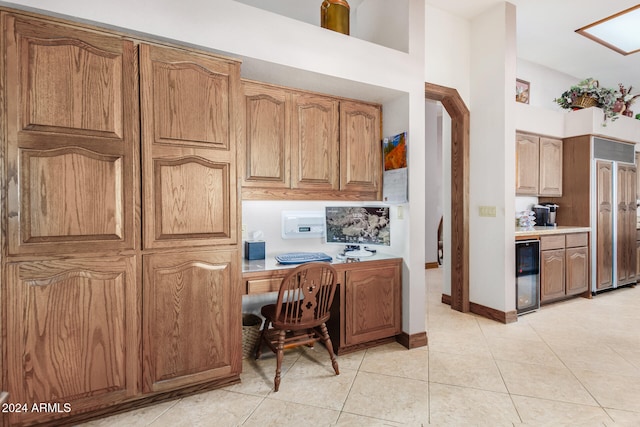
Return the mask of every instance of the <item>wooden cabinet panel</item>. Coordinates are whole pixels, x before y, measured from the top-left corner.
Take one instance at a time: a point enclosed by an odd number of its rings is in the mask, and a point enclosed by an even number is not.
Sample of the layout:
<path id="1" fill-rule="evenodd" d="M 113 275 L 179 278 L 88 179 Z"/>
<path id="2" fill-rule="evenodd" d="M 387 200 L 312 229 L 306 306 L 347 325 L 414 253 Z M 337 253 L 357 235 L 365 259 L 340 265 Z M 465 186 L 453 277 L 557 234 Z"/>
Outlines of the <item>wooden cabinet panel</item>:
<path id="1" fill-rule="evenodd" d="M 238 283 L 238 251 L 217 251 L 205 252 L 185 252 L 178 254 L 159 254 L 144 256 L 143 261 L 144 276 L 143 311 L 143 371 L 145 392 L 165 391 L 178 387 L 238 375 L 241 369 L 241 328 L 240 319 L 241 293 Z"/>
<path id="2" fill-rule="evenodd" d="M 291 187 L 321 190 L 334 190 L 338 189 L 339 164 L 338 159 L 338 124 L 339 116 L 338 111 L 339 101 L 332 98 L 308 94 L 294 94 L 293 99 L 293 106 L 291 138 L 292 142 L 291 177 Z"/>
<path id="3" fill-rule="evenodd" d="M 539 137 L 531 135 L 516 133 L 516 195 L 537 195 L 539 184 Z"/>
<path id="4" fill-rule="evenodd" d="M 244 143 L 239 158 L 244 159 L 242 185 L 246 187 L 259 187 L 290 188 L 290 136 L 291 94 L 283 90 L 245 81 L 242 83 L 244 99 Z"/>
<path id="5" fill-rule="evenodd" d="M 636 261 L 636 223 L 637 219 L 636 214 L 636 201 L 635 197 L 636 191 L 636 168 L 633 166 L 618 164 L 617 169 L 617 213 L 618 217 L 617 222 L 617 281 L 619 285 L 630 283 L 635 281 Z"/>
<path id="6" fill-rule="evenodd" d="M 7 307 L 7 355 L 8 389 L 12 402 L 26 403 L 30 408 L 33 403 L 48 402 L 70 403 L 75 413 L 101 404 L 120 401 L 134 394 L 137 388 L 139 331 L 140 327 L 135 263 L 132 257 L 108 258 L 11 263 L 7 265 L 7 281 L 3 289 L 11 303 Z M 45 417 L 41 413 L 11 414 L 11 422 L 15 424 L 37 419 L 42 422 Z"/>
<path id="7" fill-rule="evenodd" d="M 201 246 L 221 244 L 233 244 L 237 242 L 237 194 L 235 160 L 235 121 L 230 122 L 231 117 L 236 117 L 233 99 L 237 96 L 236 88 L 239 83 L 239 69 L 237 63 L 168 48 L 146 45 L 140 45 L 143 140 L 144 200 L 144 244 L 146 248 Z"/>
<path id="8" fill-rule="evenodd" d="M 380 109 L 374 105 L 343 101 L 340 105 L 340 190 L 379 192 L 380 176 L 382 170 L 380 128 Z"/>
<path id="9" fill-rule="evenodd" d="M 565 249 L 557 249 L 553 250 L 541 251 L 540 270 L 541 268 L 541 287 L 540 294 L 541 302 L 545 302 L 565 296 Z"/>
<path id="10" fill-rule="evenodd" d="M 588 247 L 574 247 L 566 249 L 566 276 L 565 280 L 566 292 L 567 295 L 573 295 L 584 292 L 589 291 L 589 270 Z"/>
<path id="11" fill-rule="evenodd" d="M 345 319 L 344 344 L 348 346 L 396 335 L 401 332 L 401 287 L 399 265 L 393 265 L 379 268 L 362 268 L 346 271 L 344 293 L 345 299 L 343 313 Z"/>
<path id="12" fill-rule="evenodd" d="M 570 233 L 565 236 L 566 240 L 566 248 L 577 247 L 588 246 L 588 233 Z"/>
<path id="13" fill-rule="evenodd" d="M 597 228 L 597 242 L 596 289 L 599 290 L 608 288 L 613 286 L 613 196 L 612 192 L 613 174 L 613 164 L 609 161 L 597 160 L 596 165 L 597 191 L 596 190 Z"/>
<path id="14" fill-rule="evenodd" d="M 9 225 L 9 254 L 65 253 L 91 251 L 98 243 L 103 250 L 134 249 L 136 242 L 135 224 L 139 201 L 139 160 L 136 56 L 133 43 L 120 38 L 30 18 L 3 13 L 6 65 L 7 170 Z"/>
<path id="15" fill-rule="evenodd" d="M 562 140 L 541 137 L 539 143 L 539 163 L 539 196 L 562 196 L 562 165 L 563 145 Z"/>

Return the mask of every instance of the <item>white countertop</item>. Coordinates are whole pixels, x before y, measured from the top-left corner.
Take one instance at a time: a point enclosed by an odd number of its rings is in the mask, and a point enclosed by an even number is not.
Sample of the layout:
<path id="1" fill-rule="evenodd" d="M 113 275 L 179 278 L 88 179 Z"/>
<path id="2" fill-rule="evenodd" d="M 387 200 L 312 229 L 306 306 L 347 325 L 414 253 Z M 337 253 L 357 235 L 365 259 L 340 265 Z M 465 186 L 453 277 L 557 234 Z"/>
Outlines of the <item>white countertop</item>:
<path id="1" fill-rule="evenodd" d="M 516 227 L 515 236 L 537 236 L 541 235 L 562 234 L 590 232 L 592 228 L 588 227 L 566 226 L 557 226 L 553 227 L 549 226 L 536 226 L 532 228 L 522 228 Z"/>

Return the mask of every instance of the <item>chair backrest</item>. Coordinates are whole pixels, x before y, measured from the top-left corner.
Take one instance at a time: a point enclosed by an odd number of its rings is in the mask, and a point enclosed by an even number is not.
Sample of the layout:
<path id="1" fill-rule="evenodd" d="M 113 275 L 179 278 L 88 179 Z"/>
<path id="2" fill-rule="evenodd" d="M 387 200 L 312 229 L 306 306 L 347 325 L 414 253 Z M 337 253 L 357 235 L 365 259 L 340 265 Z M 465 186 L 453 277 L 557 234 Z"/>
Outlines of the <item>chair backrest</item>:
<path id="1" fill-rule="evenodd" d="M 300 265 L 286 275 L 280 286 L 276 308 L 274 326 L 281 327 L 289 326 L 299 328 L 312 327 L 328 320 L 337 284 L 337 273 L 334 267 L 325 262 L 313 262 Z"/>

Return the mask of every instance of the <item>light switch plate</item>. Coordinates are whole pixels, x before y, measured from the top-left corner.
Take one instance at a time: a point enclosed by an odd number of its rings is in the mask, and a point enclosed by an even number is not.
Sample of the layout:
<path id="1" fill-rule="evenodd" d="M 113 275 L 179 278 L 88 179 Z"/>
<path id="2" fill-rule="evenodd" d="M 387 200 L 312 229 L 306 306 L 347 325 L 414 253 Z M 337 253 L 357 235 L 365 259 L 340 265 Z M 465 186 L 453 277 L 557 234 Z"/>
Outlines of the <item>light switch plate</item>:
<path id="1" fill-rule="evenodd" d="M 480 206 L 479 209 L 479 215 L 482 217 L 496 217 L 496 206 Z"/>

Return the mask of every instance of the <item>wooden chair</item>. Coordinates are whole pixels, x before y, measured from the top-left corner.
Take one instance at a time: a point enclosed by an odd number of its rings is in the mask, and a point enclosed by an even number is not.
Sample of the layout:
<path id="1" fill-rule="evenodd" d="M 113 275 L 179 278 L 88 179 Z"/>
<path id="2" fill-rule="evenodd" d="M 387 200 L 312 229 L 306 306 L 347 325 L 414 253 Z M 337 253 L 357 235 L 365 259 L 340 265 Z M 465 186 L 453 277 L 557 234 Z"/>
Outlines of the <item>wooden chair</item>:
<path id="1" fill-rule="evenodd" d="M 275 393 L 279 388 L 281 377 L 281 368 L 284 350 L 303 345 L 311 345 L 318 341 L 322 341 L 330 356 L 334 372 L 339 375 L 338 365 L 327 329 L 326 324 L 330 316 L 330 310 L 337 284 L 337 272 L 329 263 L 319 262 L 313 262 L 300 265 L 287 274 L 281 283 L 276 304 L 270 304 L 262 307 L 261 312 L 265 319 L 257 346 L 255 358 L 259 359 L 262 352 L 262 344 L 265 343 L 277 356 L 277 364 L 274 382 Z"/>
<path id="2" fill-rule="evenodd" d="M 442 265 L 444 253 L 443 252 L 443 218 L 441 217 L 438 228 L 437 233 L 437 249 L 438 265 Z"/>

